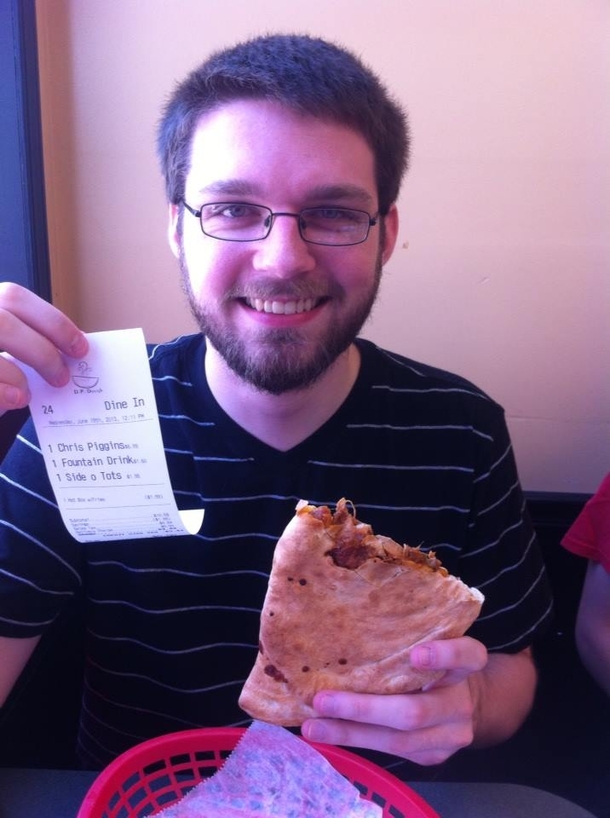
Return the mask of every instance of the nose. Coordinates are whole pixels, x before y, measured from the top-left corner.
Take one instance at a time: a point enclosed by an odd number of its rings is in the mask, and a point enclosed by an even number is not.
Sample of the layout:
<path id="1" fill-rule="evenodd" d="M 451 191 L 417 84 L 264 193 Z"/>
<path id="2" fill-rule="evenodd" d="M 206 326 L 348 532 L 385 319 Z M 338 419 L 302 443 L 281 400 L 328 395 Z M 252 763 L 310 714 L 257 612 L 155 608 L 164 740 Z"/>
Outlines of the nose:
<path id="1" fill-rule="evenodd" d="M 292 276 L 313 269 L 316 263 L 312 250 L 314 246 L 304 241 L 300 234 L 298 214 L 283 212 L 273 213 L 270 233 L 266 238 L 255 243 L 254 266 L 257 270 L 272 272 L 278 276 Z"/>

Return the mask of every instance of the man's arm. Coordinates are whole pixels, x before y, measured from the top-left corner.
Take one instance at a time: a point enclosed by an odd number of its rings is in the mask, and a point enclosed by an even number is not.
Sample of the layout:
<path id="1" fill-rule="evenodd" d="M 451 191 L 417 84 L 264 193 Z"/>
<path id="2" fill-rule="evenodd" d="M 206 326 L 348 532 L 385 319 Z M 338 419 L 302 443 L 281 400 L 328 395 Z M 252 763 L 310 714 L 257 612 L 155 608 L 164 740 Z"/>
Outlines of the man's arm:
<path id="1" fill-rule="evenodd" d="M 4 705 L 12 689 L 40 640 L 40 636 L 20 639 L 0 637 L 0 707 Z"/>
<path id="2" fill-rule="evenodd" d="M 0 381 L 0 417 L 8 410 L 25 407 L 30 401 L 30 393 L 25 375 L 19 366 L 1 353 L 6 353 L 36 369 L 49 383 L 60 386 L 69 380 L 69 371 L 61 354 L 80 358 L 87 353 L 88 345 L 86 337 L 69 318 L 53 306 L 26 289 L 14 283 L 0 283 Z M 17 639 L 0 637 L 0 707 L 4 703 L 41 637 Z"/>
<path id="3" fill-rule="evenodd" d="M 589 561 L 582 591 L 577 618 L 575 636 L 579 653 L 584 664 L 593 677 L 610 696 L 610 575 L 599 562 Z"/>
<path id="4" fill-rule="evenodd" d="M 440 681 L 421 692 L 392 696 L 323 691 L 315 695 L 314 706 L 321 716 L 303 723 L 303 735 L 312 740 L 384 751 L 424 765 L 440 764 L 460 749 L 470 745 L 480 747 L 496 744 L 510 737 L 524 721 L 533 703 L 537 675 L 530 648 L 515 654 L 489 654 L 481 643 L 467 636 L 456 639 L 432 642 L 415 647 L 411 655 L 411 663 L 423 668 L 445 670 L 445 674 Z"/>
<path id="5" fill-rule="evenodd" d="M 23 287 L 12 283 L 0 283 L 0 350 L 31 366 L 52 384 L 63 385 L 69 379 L 69 371 L 60 353 L 77 357 L 86 354 L 88 343 L 86 338 L 73 322 L 54 307 Z M 0 637 L 0 707 L 4 704 L 14 685 L 34 650 L 40 637 L 17 639 Z M 25 407 L 31 398 L 25 375 L 18 365 L 0 353 L 0 417 L 8 410 Z"/>

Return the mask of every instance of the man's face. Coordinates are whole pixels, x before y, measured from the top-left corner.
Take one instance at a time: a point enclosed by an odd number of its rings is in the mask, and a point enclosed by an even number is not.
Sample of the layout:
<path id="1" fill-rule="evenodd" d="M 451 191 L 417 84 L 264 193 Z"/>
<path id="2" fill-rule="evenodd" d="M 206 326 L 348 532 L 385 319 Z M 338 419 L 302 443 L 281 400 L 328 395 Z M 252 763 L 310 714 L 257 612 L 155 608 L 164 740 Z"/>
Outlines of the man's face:
<path id="1" fill-rule="evenodd" d="M 267 239 L 245 242 L 222 241 L 202 234 L 198 220 L 185 210 L 180 224 L 178 207 L 170 206 L 170 243 L 180 261 L 184 287 L 195 317 L 211 345 L 241 378 L 263 391 L 275 394 L 308 386 L 350 345 L 370 312 L 377 293 L 382 264 L 388 259 L 396 239 L 397 219 L 394 207 L 386 218 L 383 242 L 379 223 L 372 227 L 365 243 L 351 246 L 325 246 L 306 243 L 300 236 L 296 218 L 278 216 Z M 318 206 L 355 208 L 375 215 L 378 208 L 373 154 L 362 136 L 344 126 L 297 115 L 274 103 L 240 99 L 202 117 L 193 139 L 191 162 L 185 189 L 185 201 L 195 210 L 210 202 L 246 202 L 266 206 L 275 211 L 295 213 L 304 208 Z"/>

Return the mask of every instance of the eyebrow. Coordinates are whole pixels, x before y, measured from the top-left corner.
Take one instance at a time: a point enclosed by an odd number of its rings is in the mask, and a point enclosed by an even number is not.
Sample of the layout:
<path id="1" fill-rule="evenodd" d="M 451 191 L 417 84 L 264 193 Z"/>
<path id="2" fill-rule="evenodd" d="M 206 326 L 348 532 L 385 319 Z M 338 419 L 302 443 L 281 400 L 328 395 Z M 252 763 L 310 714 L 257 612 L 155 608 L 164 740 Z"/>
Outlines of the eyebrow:
<path id="1" fill-rule="evenodd" d="M 345 200 L 356 201 L 365 205 L 374 205 L 375 200 L 368 190 L 358 185 L 346 183 L 347 184 L 327 184 L 315 186 L 308 191 L 305 198 L 309 201 L 340 201 Z M 227 179 L 214 181 L 200 189 L 199 193 L 206 195 L 239 196 L 247 196 L 260 195 L 260 191 L 258 186 L 242 179 Z"/>
<path id="2" fill-rule="evenodd" d="M 313 199 L 330 200 L 356 200 L 365 204 L 370 205 L 374 204 L 374 198 L 366 189 L 358 185 L 350 184 L 328 184 L 315 187 L 309 193 L 309 197 Z"/>
<path id="3" fill-rule="evenodd" d="M 199 189 L 199 193 L 203 194 L 224 195 L 251 195 L 257 193 L 257 187 L 246 181 L 238 179 L 229 179 L 225 180 L 217 180 Z"/>

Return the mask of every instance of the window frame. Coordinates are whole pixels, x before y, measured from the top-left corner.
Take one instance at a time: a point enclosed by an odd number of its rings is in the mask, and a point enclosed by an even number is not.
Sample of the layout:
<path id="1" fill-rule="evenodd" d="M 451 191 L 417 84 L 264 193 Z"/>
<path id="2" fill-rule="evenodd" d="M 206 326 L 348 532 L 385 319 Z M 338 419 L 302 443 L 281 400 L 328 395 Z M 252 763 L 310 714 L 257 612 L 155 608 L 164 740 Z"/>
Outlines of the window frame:
<path id="1" fill-rule="evenodd" d="M 20 283 L 46 299 L 51 301 L 51 286 L 45 192 L 35 0 L 0 0 L 0 135 L 0 280 Z"/>

